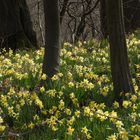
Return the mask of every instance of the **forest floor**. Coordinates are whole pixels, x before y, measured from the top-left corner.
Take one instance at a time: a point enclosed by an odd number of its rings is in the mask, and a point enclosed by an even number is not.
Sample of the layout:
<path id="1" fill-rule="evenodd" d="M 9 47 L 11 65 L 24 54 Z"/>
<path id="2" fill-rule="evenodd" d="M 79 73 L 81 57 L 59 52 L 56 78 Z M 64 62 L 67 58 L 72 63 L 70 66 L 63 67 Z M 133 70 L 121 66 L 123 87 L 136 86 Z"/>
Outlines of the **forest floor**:
<path id="1" fill-rule="evenodd" d="M 11 51 L 10 52 L 0 56 L 0 132 L 0 140 L 79 140 L 84 140 L 88 139 L 95 140 L 118 140 L 116 139 L 125 140 L 140 140 L 140 32 L 138 31 L 129 36 L 127 40 L 129 56 L 130 68 L 136 93 L 135 95 L 128 93 L 125 94 L 126 97 L 123 101 L 122 107 L 120 107 L 118 102 L 114 101 L 113 88 L 111 77 L 109 50 L 108 44 L 106 40 L 101 41 L 93 40 L 82 42 L 72 45 L 69 43 L 65 43 L 61 52 L 60 69 L 58 74 L 53 76 L 50 83 L 48 83 L 42 87 L 40 87 L 40 80 L 46 80 L 47 78 L 45 74 L 41 74 L 43 55 L 44 49 L 42 48 L 38 50 L 20 50 L 15 53 Z M 125 93 L 121 93 L 122 97 Z"/>

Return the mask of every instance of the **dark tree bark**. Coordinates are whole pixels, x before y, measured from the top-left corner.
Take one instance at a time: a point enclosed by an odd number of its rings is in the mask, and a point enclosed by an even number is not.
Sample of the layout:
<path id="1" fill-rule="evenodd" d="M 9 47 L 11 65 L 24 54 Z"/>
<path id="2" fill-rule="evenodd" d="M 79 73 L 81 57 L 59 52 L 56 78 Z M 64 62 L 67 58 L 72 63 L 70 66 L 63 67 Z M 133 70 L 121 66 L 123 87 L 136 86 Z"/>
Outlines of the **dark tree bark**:
<path id="1" fill-rule="evenodd" d="M 45 51 L 43 64 L 43 68 L 42 72 L 46 74 L 48 77 L 52 77 L 53 75 L 57 73 L 59 64 L 60 45 L 60 23 L 59 8 L 59 4 L 58 0 L 44 0 L 44 4 L 45 20 Z"/>
<path id="2" fill-rule="evenodd" d="M 106 20 L 107 22 L 106 15 L 106 6 L 105 2 L 106 4 L 105 0 L 100 0 L 100 13 L 101 27 L 101 31 L 104 38 L 107 38 L 108 34 L 107 33 L 107 23 Z"/>
<path id="3" fill-rule="evenodd" d="M 128 33 L 133 31 L 139 28 L 140 28 L 140 15 L 139 17 L 140 11 L 140 1 L 138 0 L 122 0 L 123 3 L 124 17 L 125 28 L 126 26 L 125 31 L 127 33 Z M 107 25 L 107 19 L 106 6 L 107 6 L 105 2 L 107 0 L 100 0 L 100 9 L 101 25 L 101 30 L 104 38 L 107 38 L 108 34 Z"/>
<path id="4" fill-rule="evenodd" d="M 124 22 L 123 13 L 122 0 L 106 0 L 107 10 L 108 27 L 109 35 L 110 50 L 111 62 L 111 67 L 113 84 L 114 86 L 115 100 L 119 101 L 121 104 L 121 99 L 120 94 L 121 92 L 125 93 L 130 92 L 130 93 L 134 93 L 134 89 L 133 87 L 131 78 L 130 73 L 128 59 L 127 48 L 125 35 Z"/>
<path id="5" fill-rule="evenodd" d="M 6 0 L 1 0 L 0 3 L 0 36 L 7 36 L 11 34 L 14 34 L 18 32 L 22 31 L 22 27 L 20 23 L 19 10 L 19 2 L 15 0 L 10 0 L 12 1 Z"/>
<path id="6" fill-rule="evenodd" d="M 33 46 L 37 46 L 37 42 L 35 30 L 34 32 L 33 27 L 31 19 L 29 10 L 26 0 L 21 0 L 20 3 L 20 21 L 24 32 L 27 37 L 32 44 Z"/>
<path id="7" fill-rule="evenodd" d="M 137 29 L 138 28 L 140 28 L 140 0 L 130 0 L 132 1 L 128 0 L 123 0 L 124 10 L 124 16 L 125 22 L 126 32 L 131 32 Z"/>
<path id="8" fill-rule="evenodd" d="M 32 45 L 31 44 L 35 45 L 36 43 L 36 36 L 32 29 L 32 26 L 28 9 L 27 5 L 25 0 L 17 1 L 19 0 L 1 0 L 0 3 L 0 48 L 6 48 L 7 50 L 10 48 L 14 50 L 18 48 L 16 47 L 20 47 L 21 44 L 18 43 L 22 41 L 21 40 L 25 40 L 23 41 L 22 42 L 26 45 L 28 44 Z M 28 19 L 28 23 L 27 21 Z"/>

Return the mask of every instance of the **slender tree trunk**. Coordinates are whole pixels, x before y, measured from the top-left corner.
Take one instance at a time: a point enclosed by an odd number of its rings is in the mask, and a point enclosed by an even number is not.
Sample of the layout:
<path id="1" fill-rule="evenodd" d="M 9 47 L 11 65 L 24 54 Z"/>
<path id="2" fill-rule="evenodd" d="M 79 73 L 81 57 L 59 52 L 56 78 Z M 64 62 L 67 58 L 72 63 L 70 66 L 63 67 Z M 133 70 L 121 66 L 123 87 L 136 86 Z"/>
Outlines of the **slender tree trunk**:
<path id="1" fill-rule="evenodd" d="M 113 81 L 115 97 L 115 100 L 119 101 L 121 104 L 121 99 L 120 94 L 121 92 L 125 93 L 130 92 L 130 93 L 134 93 L 134 89 L 133 87 L 131 78 L 129 68 L 128 58 L 126 41 L 125 34 L 124 24 L 123 13 L 122 0 L 106 0 L 107 12 L 108 27 L 109 35 L 110 50 L 111 62 L 112 77 Z"/>
<path id="2" fill-rule="evenodd" d="M 59 5 L 58 0 L 44 0 L 44 4 L 45 20 L 45 51 L 43 64 L 43 68 L 42 72 L 46 74 L 48 77 L 52 77 L 53 75 L 57 73 L 59 64 L 60 45 L 60 38 L 59 40 L 60 32 L 60 22 L 59 9 Z"/>

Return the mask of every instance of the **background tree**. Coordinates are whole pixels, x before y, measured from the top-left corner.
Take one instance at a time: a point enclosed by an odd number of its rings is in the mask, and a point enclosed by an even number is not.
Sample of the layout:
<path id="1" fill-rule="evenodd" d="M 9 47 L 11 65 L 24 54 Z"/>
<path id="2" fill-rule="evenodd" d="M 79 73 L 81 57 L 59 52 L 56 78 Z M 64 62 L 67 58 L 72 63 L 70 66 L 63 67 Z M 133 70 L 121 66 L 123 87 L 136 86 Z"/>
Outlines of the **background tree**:
<path id="1" fill-rule="evenodd" d="M 138 28 L 140 28 L 140 14 L 139 16 L 140 10 L 140 0 L 130 0 L 132 1 L 128 0 L 123 0 L 124 16 L 124 18 L 126 30 L 127 34 L 128 32 L 132 32 Z"/>
<path id="2" fill-rule="evenodd" d="M 36 37 L 35 33 L 32 28 L 32 23 L 30 19 L 30 14 L 27 7 L 26 0 L 20 0 L 22 1 L 14 0 L 11 1 L 7 0 L 1 0 L 0 3 L 0 48 L 7 48 L 5 49 L 11 48 L 14 50 L 18 47 L 24 45 L 27 46 L 36 45 Z M 21 44 L 22 42 L 22 45 Z"/>
<path id="3" fill-rule="evenodd" d="M 121 94 L 121 92 L 125 93 L 130 92 L 130 93 L 134 93 L 134 89 L 132 84 L 132 80 L 130 74 L 128 59 L 127 48 L 125 34 L 124 24 L 123 11 L 123 7 L 122 0 L 106 0 L 107 13 L 108 25 L 107 23 L 108 27 L 109 36 L 110 50 L 111 64 L 112 78 L 114 87 L 115 99 L 120 102 L 121 102 L 120 92 Z"/>
<path id="4" fill-rule="evenodd" d="M 98 9 L 99 5 L 99 0 L 79 0 L 71 1 L 73 0 L 68 0 L 66 5 L 65 5 L 65 0 L 60 0 L 60 8 L 62 12 L 64 8 L 66 6 L 65 11 L 65 16 L 63 16 L 63 19 L 61 27 L 62 27 L 62 37 L 64 41 L 76 42 L 79 40 L 84 40 L 88 39 L 92 37 L 97 37 L 97 39 L 100 35 L 99 29 L 97 29 L 99 27 L 100 29 L 99 13 Z M 98 27 L 97 26 L 98 24 Z"/>
<path id="5" fill-rule="evenodd" d="M 59 64 L 60 46 L 60 23 L 59 8 L 59 4 L 58 0 L 44 0 L 44 4 L 45 22 L 45 51 L 43 63 L 43 73 L 45 73 L 48 77 L 52 77 L 53 75 L 57 73 Z"/>
<path id="6" fill-rule="evenodd" d="M 0 22 L 2 22 L 0 28 L 0 33 L 6 32 L 6 35 L 0 35 L 0 42 L 1 46 L 15 46 L 14 43 L 9 42 L 21 42 L 25 46 L 29 46 L 33 45 L 44 46 L 45 42 L 44 36 L 45 32 L 44 21 L 44 8 L 43 0 L 14 0 L 10 1 L 6 0 L 0 0 Z M 71 42 L 75 42 L 78 40 L 87 40 L 91 38 L 101 39 L 108 36 L 106 25 L 107 25 L 105 7 L 106 9 L 105 0 L 59 0 L 60 12 L 61 34 L 61 38 L 63 42 L 67 41 Z M 140 9 L 140 0 L 123 0 L 124 14 L 126 28 L 126 32 L 128 33 L 140 27 L 140 15 L 139 17 Z M 17 26 L 15 19 L 21 22 Z M 10 29 L 12 25 L 16 25 L 16 28 Z M 17 34 L 17 30 L 19 34 L 16 36 L 10 34 Z M 19 29 L 19 25 L 23 28 Z M 16 29 L 16 33 L 14 33 L 14 29 Z M 6 15 L 8 13 L 9 17 Z M 8 17 L 7 19 L 4 17 Z M 5 25 L 2 23 L 6 23 Z M 20 41 L 25 40 L 27 41 Z M 21 46 L 23 45 L 16 45 Z M 37 37 L 37 42 L 36 40 Z"/>
<path id="7" fill-rule="evenodd" d="M 101 26 L 101 30 L 103 37 L 103 38 L 107 38 L 108 34 L 107 33 L 107 21 L 106 17 L 107 19 L 106 14 L 106 0 L 100 0 L 100 16 Z"/>

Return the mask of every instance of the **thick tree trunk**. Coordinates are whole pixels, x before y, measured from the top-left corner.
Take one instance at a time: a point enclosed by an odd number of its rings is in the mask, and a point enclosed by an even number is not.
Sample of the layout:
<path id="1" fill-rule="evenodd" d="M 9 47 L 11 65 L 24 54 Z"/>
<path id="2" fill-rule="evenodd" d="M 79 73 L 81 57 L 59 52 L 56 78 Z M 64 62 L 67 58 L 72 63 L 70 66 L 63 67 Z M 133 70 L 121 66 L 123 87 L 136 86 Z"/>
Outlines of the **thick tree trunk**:
<path id="1" fill-rule="evenodd" d="M 0 3 L 0 48 L 6 48 L 7 50 L 10 48 L 14 50 L 18 48 L 22 47 L 22 45 L 26 45 L 24 46 L 27 47 L 31 46 L 31 44 L 36 45 L 36 36 L 32 29 L 32 26 L 29 13 L 27 9 L 28 9 L 27 5 L 25 0 L 17 1 L 19 0 L 1 0 Z"/>
<path id="2" fill-rule="evenodd" d="M 138 0 L 122 0 L 123 4 L 124 16 L 124 21 L 126 29 L 125 32 L 128 33 L 133 31 L 139 28 L 140 28 L 140 1 Z M 101 25 L 101 30 L 104 38 L 106 38 L 108 34 L 107 25 L 107 19 L 106 6 L 107 6 L 105 2 L 107 0 L 100 0 L 100 9 Z"/>
<path id="3" fill-rule="evenodd" d="M 60 38 L 59 40 L 60 32 L 60 22 L 59 9 L 59 5 L 58 0 L 44 0 L 44 4 L 45 20 L 45 51 L 43 65 L 43 70 L 42 72 L 46 74 L 48 77 L 52 77 L 53 75 L 57 73 L 59 64 L 59 60 L 60 46 Z"/>
<path id="4" fill-rule="evenodd" d="M 100 0 L 100 13 L 101 27 L 102 37 L 107 38 L 108 35 L 107 30 L 107 22 L 105 21 L 107 21 L 106 17 L 107 19 L 106 14 L 106 6 L 105 1 L 107 0 Z"/>
<path id="5" fill-rule="evenodd" d="M 33 27 L 30 14 L 28 6 L 26 0 L 21 0 L 20 3 L 20 21 L 24 32 L 27 37 L 33 46 L 37 46 L 37 42 L 35 30 L 34 32 Z"/>
<path id="6" fill-rule="evenodd" d="M 133 87 L 129 69 L 128 58 L 126 41 L 125 34 L 124 26 L 122 0 L 106 0 L 107 10 L 108 27 L 109 35 L 110 48 L 111 62 L 111 66 L 113 83 L 114 87 L 115 99 L 121 102 L 120 92 L 121 94 L 121 92 L 125 93 L 130 92 L 130 93 L 134 93 L 134 89 Z"/>
<path id="7" fill-rule="evenodd" d="M 15 0 L 10 0 L 12 1 L 6 0 L 1 0 L 0 3 L 0 36 L 8 36 L 14 34 L 18 33 L 16 32 L 20 32 L 22 31 L 22 27 L 20 23 L 19 10 L 19 2 Z"/>

